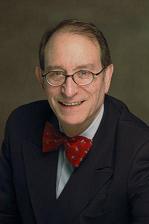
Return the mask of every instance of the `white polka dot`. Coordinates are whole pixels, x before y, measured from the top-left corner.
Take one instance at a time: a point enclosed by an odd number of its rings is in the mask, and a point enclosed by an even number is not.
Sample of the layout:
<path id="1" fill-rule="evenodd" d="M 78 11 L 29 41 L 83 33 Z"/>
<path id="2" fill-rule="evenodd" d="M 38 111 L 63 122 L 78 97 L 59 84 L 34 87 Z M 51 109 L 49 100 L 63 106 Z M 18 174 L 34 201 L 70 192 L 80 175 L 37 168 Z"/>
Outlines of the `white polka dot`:
<path id="1" fill-rule="evenodd" d="M 84 138 L 83 140 L 82 138 L 81 143 L 85 143 Z"/>

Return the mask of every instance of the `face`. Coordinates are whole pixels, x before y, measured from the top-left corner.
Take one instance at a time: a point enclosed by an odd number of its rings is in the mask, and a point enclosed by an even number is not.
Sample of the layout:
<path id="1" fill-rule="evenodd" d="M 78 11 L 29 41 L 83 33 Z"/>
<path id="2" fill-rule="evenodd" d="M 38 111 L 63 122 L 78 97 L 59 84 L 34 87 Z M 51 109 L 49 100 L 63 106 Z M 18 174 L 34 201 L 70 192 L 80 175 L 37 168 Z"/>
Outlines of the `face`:
<path id="1" fill-rule="evenodd" d="M 106 70 L 94 79 L 92 83 L 85 86 L 79 86 L 73 81 L 71 77 L 68 77 L 66 81 L 62 86 L 56 87 L 50 86 L 46 81 L 41 78 L 41 71 L 37 70 L 36 74 L 38 78 L 44 87 L 45 92 L 47 96 L 49 103 L 52 109 L 56 115 L 62 127 L 68 136 L 72 136 L 80 133 L 86 129 L 97 115 L 99 112 L 104 100 L 105 93 L 107 93 L 109 88 L 113 69 L 112 65 L 109 65 Z M 59 32 L 52 37 L 47 44 L 45 51 L 45 70 L 49 69 L 66 71 L 68 75 L 70 75 L 77 71 L 82 70 L 88 70 L 94 73 L 98 73 L 102 68 L 100 57 L 100 48 L 97 42 L 90 39 L 82 35 L 69 33 L 65 33 Z"/>

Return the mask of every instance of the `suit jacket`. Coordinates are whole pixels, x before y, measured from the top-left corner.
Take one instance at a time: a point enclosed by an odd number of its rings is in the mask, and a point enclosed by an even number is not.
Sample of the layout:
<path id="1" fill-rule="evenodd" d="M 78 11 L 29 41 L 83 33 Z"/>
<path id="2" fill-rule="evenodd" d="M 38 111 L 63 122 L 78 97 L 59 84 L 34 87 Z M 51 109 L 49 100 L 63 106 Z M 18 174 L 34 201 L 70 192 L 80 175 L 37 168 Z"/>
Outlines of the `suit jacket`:
<path id="1" fill-rule="evenodd" d="M 75 169 L 58 199 L 56 199 L 56 180 L 58 156 L 58 151 L 46 153 L 42 153 L 42 136 L 44 125 L 47 120 L 55 126 L 59 125 L 57 120 L 50 108 L 47 101 L 40 101 L 22 106 L 14 111 L 9 118 L 6 127 L 6 132 L 0 156 L 0 224 L 85 224 L 149 224 L 149 128 L 141 121 L 128 111 L 127 107 L 121 102 L 107 95 L 105 101 L 105 111 L 99 128 L 93 140 L 93 146 L 85 159 L 81 164 L 80 167 Z"/>

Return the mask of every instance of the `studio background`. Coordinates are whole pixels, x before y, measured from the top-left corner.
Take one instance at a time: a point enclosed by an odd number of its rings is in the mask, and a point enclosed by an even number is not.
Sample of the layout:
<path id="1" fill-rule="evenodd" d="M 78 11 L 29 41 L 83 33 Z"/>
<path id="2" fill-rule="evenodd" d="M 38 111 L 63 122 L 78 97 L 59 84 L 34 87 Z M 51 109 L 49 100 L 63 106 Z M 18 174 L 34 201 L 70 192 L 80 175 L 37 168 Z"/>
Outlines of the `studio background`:
<path id="1" fill-rule="evenodd" d="M 23 0 L 1 0 L 0 5 L 0 52 L 0 60 L 1 64 L 0 69 L 0 144 L 3 137 L 5 123 L 10 112 L 15 108 L 23 104 L 33 101 L 45 98 L 43 93 L 35 79 L 34 72 L 35 65 L 38 63 L 38 48 L 41 37 L 43 33 L 47 28 L 52 26 L 64 19 L 71 18 L 75 18 L 94 23 L 102 30 L 108 40 L 115 69 L 110 94 L 120 99 L 126 103 L 130 110 L 149 124 L 149 35 L 149 0 L 127 0 L 123 1 L 117 0 L 55 0 Z"/>

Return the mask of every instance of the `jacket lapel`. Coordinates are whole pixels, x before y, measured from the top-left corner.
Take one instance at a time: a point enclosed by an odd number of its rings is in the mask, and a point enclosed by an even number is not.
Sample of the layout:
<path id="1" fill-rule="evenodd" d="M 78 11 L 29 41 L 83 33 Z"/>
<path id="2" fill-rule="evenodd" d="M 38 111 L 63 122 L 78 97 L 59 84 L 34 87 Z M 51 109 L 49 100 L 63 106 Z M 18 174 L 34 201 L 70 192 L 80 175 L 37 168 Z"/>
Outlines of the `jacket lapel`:
<path id="1" fill-rule="evenodd" d="M 32 205 L 37 222 L 38 223 L 42 224 L 43 223 L 48 223 L 50 215 L 50 210 L 52 213 L 53 206 L 56 201 L 56 175 L 57 165 L 58 151 L 54 152 L 46 153 L 47 154 L 42 153 L 40 148 L 35 145 L 28 142 L 25 142 L 23 146 L 23 150 L 24 160 L 26 172 L 27 183 L 31 200 Z"/>
<path id="2" fill-rule="evenodd" d="M 58 127 L 58 122 L 54 115 L 48 110 L 43 120 L 38 121 L 37 125 L 36 130 L 32 132 L 32 136 L 25 140 L 23 144 L 23 156 L 28 189 L 31 201 L 32 206 L 36 219 L 37 224 L 49 223 L 49 218 L 52 213 L 54 208 L 54 204 L 56 203 L 56 182 L 57 170 L 58 154 L 58 150 L 53 152 L 45 153 L 42 152 L 42 136 L 45 123 L 48 119 L 55 127 Z"/>

